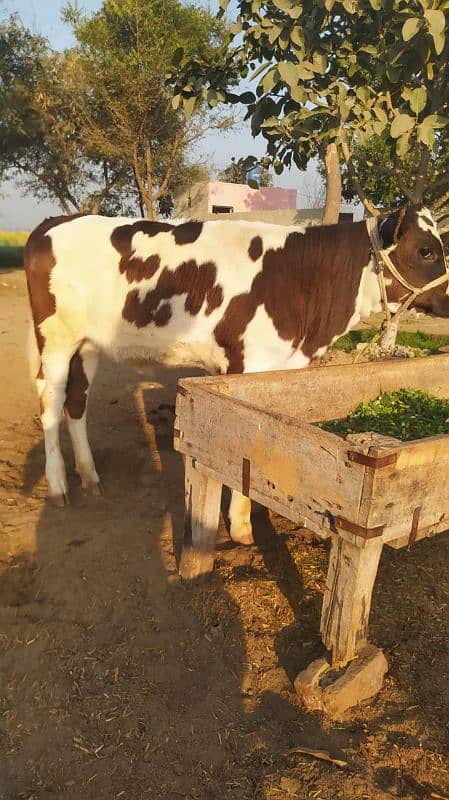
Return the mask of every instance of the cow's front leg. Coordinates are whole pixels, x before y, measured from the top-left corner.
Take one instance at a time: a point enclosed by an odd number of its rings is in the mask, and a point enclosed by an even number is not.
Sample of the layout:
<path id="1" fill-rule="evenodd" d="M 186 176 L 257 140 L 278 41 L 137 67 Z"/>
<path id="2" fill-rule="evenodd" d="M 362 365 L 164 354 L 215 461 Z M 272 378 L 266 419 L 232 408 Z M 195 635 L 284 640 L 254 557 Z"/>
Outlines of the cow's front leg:
<path id="1" fill-rule="evenodd" d="M 232 491 L 231 503 L 229 509 L 230 531 L 230 536 L 233 541 L 240 544 L 249 545 L 253 544 L 254 542 L 250 517 L 251 513 L 251 499 L 236 491 Z"/>

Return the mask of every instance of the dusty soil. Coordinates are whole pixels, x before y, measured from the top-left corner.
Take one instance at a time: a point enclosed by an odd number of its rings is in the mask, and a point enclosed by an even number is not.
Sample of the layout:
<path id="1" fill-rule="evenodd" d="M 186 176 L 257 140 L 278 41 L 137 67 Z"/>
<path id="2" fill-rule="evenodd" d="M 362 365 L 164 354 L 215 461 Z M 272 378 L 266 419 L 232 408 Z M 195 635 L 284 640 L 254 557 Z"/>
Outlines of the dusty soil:
<path id="1" fill-rule="evenodd" d="M 205 585 L 187 589 L 178 582 L 176 565 L 183 514 L 182 464 L 170 447 L 171 411 L 176 375 L 156 371 L 145 362 L 122 365 L 102 364 L 92 397 L 90 423 L 91 439 L 106 493 L 100 498 L 84 497 L 78 486 L 68 442 L 64 437 L 73 503 L 62 511 L 46 506 L 43 447 L 35 394 L 27 373 L 24 342 L 28 324 L 25 285 L 21 271 L 0 273 L 0 350 L 2 385 L 0 400 L 0 750 L 0 799 L 5 800 L 79 800 L 144 799 L 238 800 L 298 798 L 310 800 L 449 797 L 449 535 L 417 544 L 411 552 L 385 550 L 375 590 L 370 631 L 371 640 L 385 650 L 391 668 L 379 698 L 337 724 L 301 709 L 290 680 L 320 652 L 319 615 L 327 561 L 327 545 L 314 543 L 290 523 L 261 513 L 255 517 L 257 548 L 233 547 L 222 526 L 216 571 Z M 136 411 L 134 394 L 141 381 L 148 382 L 144 395 L 147 417 L 154 426 L 157 447 L 149 447 Z M 300 753 L 300 747 L 324 750 L 348 763 L 345 769 Z M 449 332 L 449 324 L 432 320 L 433 331 Z"/>

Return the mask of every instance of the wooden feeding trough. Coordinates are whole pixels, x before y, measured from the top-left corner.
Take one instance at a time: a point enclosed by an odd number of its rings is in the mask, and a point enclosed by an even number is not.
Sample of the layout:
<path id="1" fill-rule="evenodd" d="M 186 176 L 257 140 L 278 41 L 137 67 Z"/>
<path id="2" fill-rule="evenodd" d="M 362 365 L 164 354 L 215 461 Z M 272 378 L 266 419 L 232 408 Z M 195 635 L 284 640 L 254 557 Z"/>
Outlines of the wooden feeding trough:
<path id="1" fill-rule="evenodd" d="M 185 540 L 180 569 L 183 579 L 194 579 L 212 570 L 222 484 L 238 491 L 291 520 L 299 522 L 323 538 L 331 537 L 331 552 L 321 618 L 321 636 L 330 659 L 315 663 L 298 678 L 297 688 L 310 706 L 333 713 L 379 690 L 387 661 L 379 661 L 379 650 L 367 645 L 367 628 L 372 592 L 383 544 L 400 548 L 449 528 L 449 436 L 437 436 L 406 443 L 379 436 L 360 445 L 318 428 L 314 423 L 346 416 L 357 404 L 402 387 L 419 388 L 439 397 L 449 397 L 449 354 L 439 356 L 279 372 L 184 379 L 179 382 L 174 439 L 176 449 L 185 455 L 185 485 L 186 491 Z M 346 692 L 348 682 L 361 682 L 356 663 L 368 673 L 368 688 L 357 689 L 339 704 L 337 698 Z M 319 683 L 325 670 L 343 668 L 351 662 L 346 674 L 325 689 Z"/>

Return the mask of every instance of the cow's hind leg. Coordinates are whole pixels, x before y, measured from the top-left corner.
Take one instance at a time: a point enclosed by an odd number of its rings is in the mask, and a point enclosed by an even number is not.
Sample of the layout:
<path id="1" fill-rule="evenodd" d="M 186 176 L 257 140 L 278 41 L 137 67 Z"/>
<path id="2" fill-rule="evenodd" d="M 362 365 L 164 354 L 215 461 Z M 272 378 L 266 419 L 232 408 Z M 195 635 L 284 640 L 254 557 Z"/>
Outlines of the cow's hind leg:
<path id="1" fill-rule="evenodd" d="M 229 510 L 230 532 L 231 539 L 235 542 L 240 544 L 249 545 L 253 544 L 254 540 L 252 532 L 252 526 L 250 518 L 251 510 L 251 499 L 236 491 L 232 491 L 232 495 Z"/>
<path id="2" fill-rule="evenodd" d="M 65 408 L 67 423 L 74 451 L 76 470 L 81 480 L 82 487 L 95 494 L 100 494 L 100 485 L 88 439 L 86 423 L 87 417 L 87 404 L 88 392 L 96 371 L 98 360 L 98 351 L 92 343 L 85 341 L 71 358 L 66 390 Z"/>
<path id="3" fill-rule="evenodd" d="M 46 459 L 46 476 L 48 484 L 49 497 L 55 505 L 62 506 L 67 502 L 67 484 L 65 467 L 60 447 L 59 436 L 59 429 L 66 393 L 66 386 L 72 352 L 61 350 L 48 352 L 44 350 L 42 357 L 42 369 L 39 373 L 36 380 L 40 397 L 41 419 L 44 435 Z"/>

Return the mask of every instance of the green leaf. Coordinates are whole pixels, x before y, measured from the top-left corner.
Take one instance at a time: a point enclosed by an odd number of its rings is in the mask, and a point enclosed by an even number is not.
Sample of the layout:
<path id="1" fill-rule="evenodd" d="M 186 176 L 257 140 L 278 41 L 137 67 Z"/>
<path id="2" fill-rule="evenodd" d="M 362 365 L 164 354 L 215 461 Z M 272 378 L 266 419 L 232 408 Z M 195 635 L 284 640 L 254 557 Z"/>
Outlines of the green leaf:
<path id="1" fill-rule="evenodd" d="M 257 190 L 259 189 L 259 185 L 257 181 L 253 179 L 249 179 L 247 182 L 247 185 L 251 188 Z"/>
<path id="2" fill-rule="evenodd" d="M 421 86 L 413 90 L 410 97 L 409 104 L 411 109 L 415 114 L 419 114 L 425 108 L 427 101 L 427 90 L 425 86 Z"/>
<path id="3" fill-rule="evenodd" d="M 444 48 L 445 44 L 445 34 L 443 33 L 439 33 L 434 35 L 433 36 L 434 43 L 436 54 L 439 55 L 441 54 Z"/>
<path id="4" fill-rule="evenodd" d="M 297 77 L 303 80 L 309 80 L 313 78 L 314 77 L 314 73 L 310 70 L 305 67 L 300 65 L 297 70 Z"/>
<path id="5" fill-rule="evenodd" d="M 370 98 L 370 92 L 367 86 L 361 86 L 356 89 L 356 95 L 359 100 L 364 104 L 368 104 L 367 103 Z"/>
<path id="6" fill-rule="evenodd" d="M 444 32 L 445 26 L 445 16 L 443 12 L 439 10 L 431 10 L 425 9 L 424 14 L 428 24 L 429 31 L 433 37 Z"/>
<path id="7" fill-rule="evenodd" d="M 172 58 L 172 63 L 174 66 L 178 66 L 181 62 L 184 55 L 184 48 L 182 47 L 177 47 L 174 52 Z"/>
<path id="8" fill-rule="evenodd" d="M 408 153 L 410 136 L 410 131 L 401 136 L 397 139 L 396 148 L 397 155 L 402 159 L 404 159 Z"/>
<path id="9" fill-rule="evenodd" d="M 268 33 L 268 37 L 270 44 L 272 44 L 278 39 L 280 34 L 281 34 L 282 30 L 281 28 L 275 25 L 273 25 L 269 31 Z"/>
<path id="10" fill-rule="evenodd" d="M 239 97 L 239 102 L 240 102 L 246 105 L 249 105 L 255 102 L 256 98 L 252 91 L 247 91 L 242 93 Z"/>
<path id="11" fill-rule="evenodd" d="M 290 35 L 290 40 L 293 45 L 299 49 L 302 49 L 304 45 L 304 38 L 302 28 L 298 26 L 292 28 Z"/>
<path id="12" fill-rule="evenodd" d="M 281 61 L 278 66 L 278 70 L 282 80 L 290 86 L 296 86 L 298 82 L 299 74 L 298 69 L 298 65 L 290 61 Z"/>
<path id="13" fill-rule="evenodd" d="M 195 109 L 197 98 L 195 96 L 184 99 L 183 104 L 184 111 L 187 121 L 191 117 Z"/>
<path id="14" fill-rule="evenodd" d="M 446 126 L 449 122 L 449 118 L 437 114 L 433 114 L 426 117 L 417 128 L 418 140 L 430 148 L 433 147 L 435 140 L 435 130 Z"/>
<path id="15" fill-rule="evenodd" d="M 279 79 L 279 73 L 276 68 L 272 68 L 266 73 L 260 82 L 260 84 L 264 92 L 270 92 Z"/>
<path id="16" fill-rule="evenodd" d="M 422 26 L 422 20 L 415 17 L 411 17 L 405 22 L 402 28 L 402 36 L 403 40 L 407 42 L 413 38 L 417 33 Z"/>
<path id="17" fill-rule="evenodd" d="M 382 4 L 381 0 L 370 0 L 370 4 L 373 9 L 377 11 L 382 9 Z"/>
<path id="18" fill-rule="evenodd" d="M 409 131 L 414 127 L 415 123 L 415 119 L 409 115 L 405 114 L 398 114 L 394 119 L 391 125 L 390 134 L 393 138 L 397 138 Z"/>
<path id="19" fill-rule="evenodd" d="M 381 121 L 382 120 L 377 119 L 372 122 L 372 126 L 374 131 L 378 136 L 382 135 L 386 127 L 386 124 Z"/>
<path id="20" fill-rule="evenodd" d="M 333 8 L 335 4 L 336 0 L 325 0 L 325 3 L 324 3 L 326 10 L 330 12 Z"/>
<path id="21" fill-rule="evenodd" d="M 181 95 L 179 94 L 177 94 L 173 96 L 171 103 L 173 109 L 176 110 L 179 108 L 181 99 Z"/>
<path id="22" fill-rule="evenodd" d="M 382 107 L 380 105 L 376 104 L 373 108 L 374 113 L 380 122 L 383 123 L 384 127 L 388 124 L 388 118 L 386 113 Z"/>

